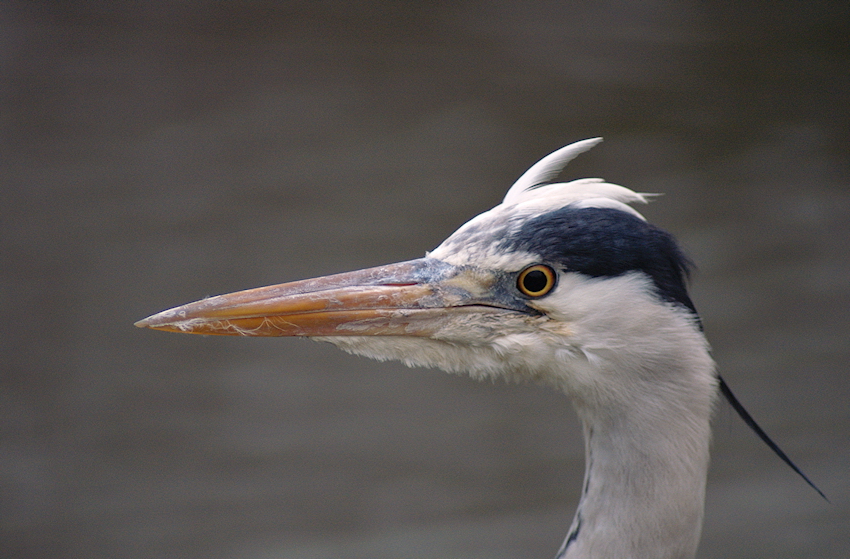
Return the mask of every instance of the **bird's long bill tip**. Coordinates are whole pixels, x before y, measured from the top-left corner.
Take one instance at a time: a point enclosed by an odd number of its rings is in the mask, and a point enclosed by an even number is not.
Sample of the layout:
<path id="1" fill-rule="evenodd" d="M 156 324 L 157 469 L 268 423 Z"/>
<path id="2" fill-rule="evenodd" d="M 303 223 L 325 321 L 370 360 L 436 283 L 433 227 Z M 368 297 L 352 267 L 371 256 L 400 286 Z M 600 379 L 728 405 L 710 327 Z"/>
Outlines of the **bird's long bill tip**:
<path id="1" fill-rule="evenodd" d="M 237 292 L 208 298 L 158 313 L 135 323 L 137 327 L 182 333 L 255 336 L 428 335 L 434 328 L 436 310 L 451 305 L 435 292 L 434 284 L 427 280 L 438 274 L 433 263 L 421 259 L 369 269 Z"/>

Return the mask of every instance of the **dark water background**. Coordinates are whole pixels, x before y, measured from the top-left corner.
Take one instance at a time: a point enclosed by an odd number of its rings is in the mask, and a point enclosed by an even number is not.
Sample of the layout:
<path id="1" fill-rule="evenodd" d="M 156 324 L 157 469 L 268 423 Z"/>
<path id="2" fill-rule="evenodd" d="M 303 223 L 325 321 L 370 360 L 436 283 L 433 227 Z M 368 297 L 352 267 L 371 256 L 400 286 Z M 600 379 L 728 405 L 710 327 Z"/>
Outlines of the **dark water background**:
<path id="1" fill-rule="evenodd" d="M 850 558 L 850 110 L 850 8 L 847 2 L 228 2 L 4 2 L 0 3 L 0 303 L 2 307 L 0 390 L 0 558 L 528 558 L 553 556 L 571 520 L 584 467 L 580 433 L 565 398 L 543 387 L 477 383 L 465 378 L 350 357 L 331 347 L 298 340 L 202 338 L 137 330 L 131 323 L 158 310 L 213 294 L 421 256 L 468 218 L 498 203 L 513 180 L 541 156 L 572 141 L 601 134 L 607 141 L 571 164 L 564 178 L 599 176 L 638 190 L 667 193 L 643 213 L 678 236 L 700 267 L 692 291 L 723 374 L 754 415 L 833 500 L 827 505 L 759 442 L 724 404 L 718 411 L 701 558 Z"/>

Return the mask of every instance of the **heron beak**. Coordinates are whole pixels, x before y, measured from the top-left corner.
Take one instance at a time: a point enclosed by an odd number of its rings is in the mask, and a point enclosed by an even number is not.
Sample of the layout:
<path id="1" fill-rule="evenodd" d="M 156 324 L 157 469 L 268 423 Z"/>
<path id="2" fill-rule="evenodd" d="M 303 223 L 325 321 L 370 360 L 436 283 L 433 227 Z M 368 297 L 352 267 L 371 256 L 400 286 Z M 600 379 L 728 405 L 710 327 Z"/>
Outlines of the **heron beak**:
<path id="1" fill-rule="evenodd" d="M 494 281 L 493 276 L 473 269 L 456 267 L 435 259 L 423 258 L 416 260 L 334 275 L 253 289 L 212 297 L 161 312 L 134 324 L 139 327 L 182 333 L 255 336 L 429 336 L 439 328 L 439 318 L 447 313 L 506 312 L 488 300 L 489 287 Z"/>

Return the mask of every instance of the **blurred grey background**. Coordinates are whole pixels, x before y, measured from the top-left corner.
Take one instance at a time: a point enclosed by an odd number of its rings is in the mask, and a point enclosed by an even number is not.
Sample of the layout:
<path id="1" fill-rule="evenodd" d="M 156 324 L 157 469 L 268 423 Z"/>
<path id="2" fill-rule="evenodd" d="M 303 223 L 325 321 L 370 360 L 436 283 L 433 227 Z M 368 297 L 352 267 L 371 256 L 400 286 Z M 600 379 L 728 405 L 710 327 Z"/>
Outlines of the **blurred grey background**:
<path id="1" fill-rule="evenodd" d="M 583 469 L 581 434 L 565 397 L 542 387 L 476 383 L 466 378 L 350 357 L 329 346 L 291 339 L 236 339 L 169 335 L 132 328 L 132 322 L 160 310 L 213 294 L 421 256 L 467 219 L 499 202 L 509 185 L 538 158 L 572 141 L 601 134 L 607 141 L 569 166 L 564 178 L 599 176 L 641 191 L 666 192 L 643 213 L 678 236 L 700 267 L 692 289 L 720 368 L 749 411 L 833 500 L 826 504 L 758 441 L 726 405 L 719 406 L 701 558 L 847 558 L 850 554 L 850 164 L 850 5 L 846 2 L 554 2 L 455 0 L 451 2 L 0 2 L 0 277 L 2 313 L 0 388 L 0 558 L 498 558 L 553 557 L 572 519 Z"/>

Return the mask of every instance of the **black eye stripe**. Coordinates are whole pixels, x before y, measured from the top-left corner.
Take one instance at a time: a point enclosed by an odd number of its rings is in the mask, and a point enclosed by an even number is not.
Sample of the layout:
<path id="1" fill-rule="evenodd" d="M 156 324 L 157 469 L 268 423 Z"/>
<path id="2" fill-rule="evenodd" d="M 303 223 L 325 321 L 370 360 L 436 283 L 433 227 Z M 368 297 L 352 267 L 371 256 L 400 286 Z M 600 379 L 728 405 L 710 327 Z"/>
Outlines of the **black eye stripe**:
<path id="1" fill-rule="evenodd" d="M 520 227 L 503 236 L 499 247 L 507 252 L 521 251 L 537 255 L 541 261 L 554 264 L 563 271 L 575 272 L 591 277 L 616 277 L 632 271 L 642 272 L 651 279 L 661 300 L 680 304 L 696 315 L 696 310 L 688 295 L 686 283 L 690 263 L 671 235 L 631 214 L 614 208 L 582 208 L 569 205 L 562 208 L 544 213 L 524 221 Z"/>

